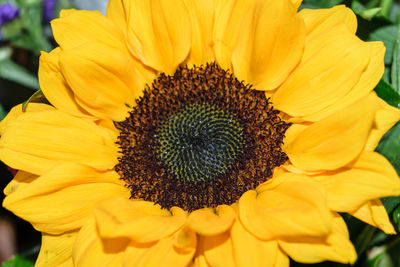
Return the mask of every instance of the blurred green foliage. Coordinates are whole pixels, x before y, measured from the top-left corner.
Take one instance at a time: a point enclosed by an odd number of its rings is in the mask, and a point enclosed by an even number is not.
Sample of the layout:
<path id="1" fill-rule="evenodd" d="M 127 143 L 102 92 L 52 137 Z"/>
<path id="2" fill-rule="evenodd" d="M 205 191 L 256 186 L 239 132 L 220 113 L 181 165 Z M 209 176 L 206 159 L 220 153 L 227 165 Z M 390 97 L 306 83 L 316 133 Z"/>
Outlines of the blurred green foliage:
<path id="1" fill-rule="evenodd" d="M 385 64 L 385 74 L 375 89 L 376 93 L 389 104 L 395 107 L 400 108 L 400 2 L 395 0 L 304 0 L 300 8 L 328 8 L 342 3 L 352 9 L 357 16 L 359 26 L 357 34 L 360 38 L 366 41 L 381 41 L 386 45 Z M 9 0 L 21 9 L 20 17 L 2 27 L 3 38 L 8 39 L 8 45 L 0 48 L 0 78 L 7 79 L 35 90 L 39 89 L 36 73 L 32 73 L 14 61 L 12 56 L 15 49 L 23 49 L 33 54 L 36 61 L 40 51 L 50 51 L 53 47 L 50 33 L 49 25 L 43 23 L 42 14 L 42 0 Z M 369 267 L 400 267 L 400 235 L 390 236 L 372 227 L 367 225 L 348 215 L 342 214 L 348 226 L 351 238 L 359 255 L 359 259 L 354 266 Z M 377 151 L 386 157 L 400 174 L 400 122 L 381 138 Z M 382 200 L 397 231 L 400 232 L 400 197 L 389 197 Z M 3 263 L 2 267 L 20 266 L 22 267 L 34 265 L 18 255 L 15 259 Z M 45 101 L 43 94 L 38 90 L 26 103 L 38 101 Z M 70 0 L 59 0 L 57 6 L 57 13 L 62 7 L 72 8 Z M 341 264 L 329 262 L 324 262 L 313 266 L 346 266 Z M 4 117 L 6 112 L 0 105 L 0 119 Z M 305 266 L 307 265 L 293 262 L 290 266 Z M 0 0 L 0 4 L 6 1 Z"/>
<path id="2" fill-rule="evenodd" d="M 13 53 L 16 49 L 21 49 L 33 54 L 36 61 L 41 51 L 50 52 L 53 48 L 50 25 L 43 19 L 43 0 L 0 0 L 0 4 L 5 3 L 10 3 L 19 8 L 19 16 L 13 20 L 5 24 L 1 28 L 1 35 L 2 40 L 7 42 L 8 46 L 0 46 L 0 78 L 14 82 L 35 90 L 39 90 L 39 84 L 36 73 L 32 73 L 19 64 L 15 63 L 12 59 Z M 53 14 L 58 14 L 61 9 L 72 8 L 76 7 L 69 0 L 58 0 Z"/>
<path id="3" fill-rule="evenodd" d="M 33 262 L 30 261 L 20 256 L 15 256 L 14 258 L 6 261 L 2 263 L 2 267 L 32 267 L 34 266 Z"/>

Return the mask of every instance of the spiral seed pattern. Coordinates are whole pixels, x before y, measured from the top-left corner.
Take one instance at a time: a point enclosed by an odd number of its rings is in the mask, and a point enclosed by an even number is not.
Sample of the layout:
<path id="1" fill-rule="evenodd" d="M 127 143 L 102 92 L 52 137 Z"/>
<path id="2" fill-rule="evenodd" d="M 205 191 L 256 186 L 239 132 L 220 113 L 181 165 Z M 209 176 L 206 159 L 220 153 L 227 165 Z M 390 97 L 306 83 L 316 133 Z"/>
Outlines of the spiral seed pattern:
<path id="1" fill-rule="evenodd" d="M 242 152 L 245 144 L 242 129 L 238 120 L 232 115 L 214 105 L 204 104 L 191 104 L 170 116 L 159 126 L 157 139 L 159 143 L 158 153 L 167 166 L 170 172 L 174 174 L 177 178 L 187 182 L 192 182 L 205 181 L 226 173 L 238 157 Z"/>

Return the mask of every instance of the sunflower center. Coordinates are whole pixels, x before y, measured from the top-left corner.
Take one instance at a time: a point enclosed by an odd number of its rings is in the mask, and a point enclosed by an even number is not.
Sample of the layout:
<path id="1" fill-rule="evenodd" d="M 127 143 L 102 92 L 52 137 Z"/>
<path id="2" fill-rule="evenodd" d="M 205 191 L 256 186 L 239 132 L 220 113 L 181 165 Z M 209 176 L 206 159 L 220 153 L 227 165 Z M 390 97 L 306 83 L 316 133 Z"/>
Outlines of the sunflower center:
<path id="1" fill-rule="evenodd" d="M 213 63 L 202 67 L 181 67 L 172 75 L 160 74 L 151 86 L 147 87 L 126 120 L 115 124 L 120 133 L 117 143 L 120 147 L 121 156 L 115 169 L 130 189 L 132 198 L 150 201 L 159 204 L 164 208 L 178 206 L 189 211 L 205 207 L 215 207 L 222 204 L 231 204 L 237 201 L 243 193 L 256 187 L 271 177 L 273 169 L 286 161 L 287 157 L 281 148 L 285 132 L 289 125 L 282 120 L 269 102 L 264 93 L 253 89 Z"/>
<path id="2" fill-rule="evenodd" d="M 159 144 L 158 153 L 160 158 L 168 168 L 169 172 L 175 175 L 176 178 L 186 182 L 197 182 L 210 180 L 224 173 L 229 170 L 242 152 L 245 144 L 243 133 L 239 120 L 232 114 L 215 105 L 205 104 L 191 104 L 184 107 L 177 112 L 170 115 L 160 124 L 155 138 Z"/>

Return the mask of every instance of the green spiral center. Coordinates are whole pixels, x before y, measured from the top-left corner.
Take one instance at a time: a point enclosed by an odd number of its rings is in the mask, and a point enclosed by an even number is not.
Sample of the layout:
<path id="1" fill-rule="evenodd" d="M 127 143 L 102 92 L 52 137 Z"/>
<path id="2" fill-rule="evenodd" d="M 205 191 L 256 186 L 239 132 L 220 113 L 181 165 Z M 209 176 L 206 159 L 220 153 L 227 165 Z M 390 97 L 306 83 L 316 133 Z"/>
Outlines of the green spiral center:
<path id="1" fill-rule="evenodd" d="M 158 150 L 159 157 L 173 174 L 182 181 L 193 182 L 205 181 L 210 180 L 228 171 L 243 151 L 245 143 L 241 126 L 238 120 L 234 115 L 227 112 L 217 106 L 208 104 L 192 104 L 184 107 L 173 114 L 169 115 L 159 127 L 156 134 L 156 138 L 159 145 Z"/>

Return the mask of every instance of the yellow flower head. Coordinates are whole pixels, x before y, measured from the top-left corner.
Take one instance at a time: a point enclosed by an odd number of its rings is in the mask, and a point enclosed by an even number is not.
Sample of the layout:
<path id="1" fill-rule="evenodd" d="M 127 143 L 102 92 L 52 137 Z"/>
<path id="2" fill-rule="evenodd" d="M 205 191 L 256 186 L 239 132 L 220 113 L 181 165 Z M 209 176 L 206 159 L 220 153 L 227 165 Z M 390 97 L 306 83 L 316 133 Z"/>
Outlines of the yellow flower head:
<path id="1" fill-rule="evenodd" d="M 0 124 L 0 160 L 20 171 L 5 190 L 4 206 L 33 225 L 44 236 L 36 266 L 289 266 L 289 258 L 299 262 L 313 263 L 327 260 L 353 264 L 356 254 L 345 224 L 338 212 L 348 213 L 388 233 L 395 233 L 379 198 L 400 194 L 400 181 L 390 163 L 374 150 L 383 134 L 400 119 L 400 112 L 379 99 L 373 91 L 384 70 L 384 46 L 379 42 L 363 42 L 355 36 L 357 18 L 344 5 L 322 10 L 298 10 L 300 0 L 111 0 L 105 17 L 98 12 L 69 10 L 61 12 L 61 18 L 52 21 L 53 34 L 60 47 L 41 55 L 39 74 L 41 89 L 51 105 L 30 103 L 25 113 L 17 105 Z"/>

